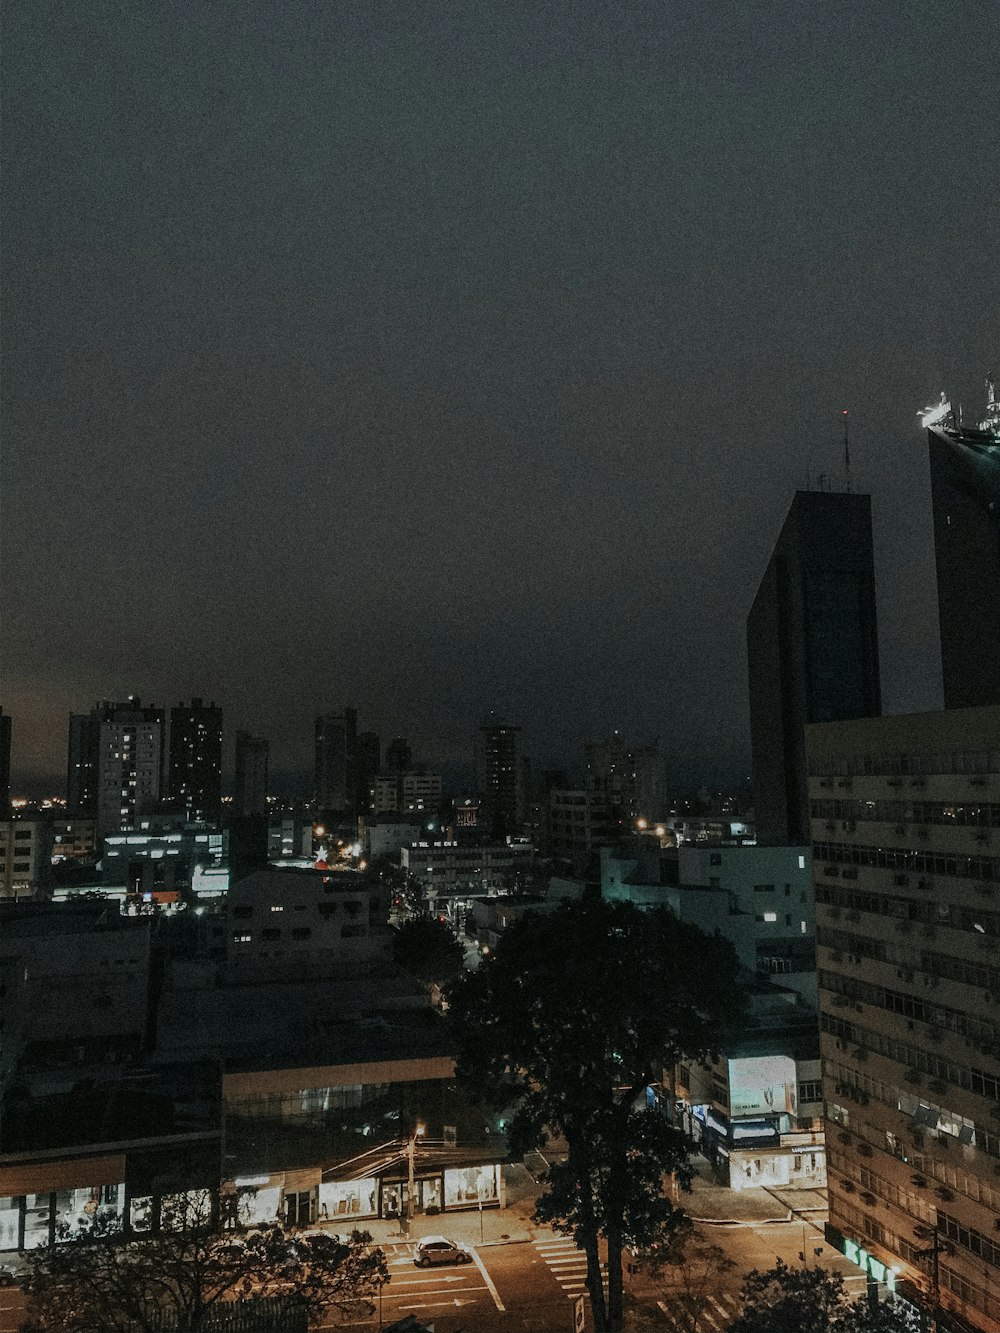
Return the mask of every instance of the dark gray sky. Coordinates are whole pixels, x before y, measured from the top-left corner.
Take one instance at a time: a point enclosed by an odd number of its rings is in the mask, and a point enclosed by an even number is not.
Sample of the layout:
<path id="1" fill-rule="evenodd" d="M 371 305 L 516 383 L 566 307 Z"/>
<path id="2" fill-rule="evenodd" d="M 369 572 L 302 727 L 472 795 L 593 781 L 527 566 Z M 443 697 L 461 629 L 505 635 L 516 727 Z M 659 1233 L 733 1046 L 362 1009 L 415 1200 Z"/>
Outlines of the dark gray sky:
<path id="1" fill-rule="evenodd" d="M 794 488 L 840 464 L 838 409 L 851 408 L 856 486 L 874 493 L 885 701 L 891 711 L 934 704 L 938 690 L 926 463 L 915 410 L 942 388 L 979 410 L 982 378 L 999 357 L 998 7 L 994 0 L 647 0 L 213 3 L 70 1 L 5 7 L 4 707 L 15 716 L 15 776 L 62 772 L 67 711 L 134 690 L 159 703 L 198 693 L 224 704 L 228 722 L 270 735 L 275 768 L 309 766 L 312 715 L 349 699 L 382 735 L 408 732 L 425 758 L 454 765 L 466 755 L 477 715 L 492 705 L 521 721 L 535 761 L 573 760 L 584 739 L 612 728 L 661 738 L 673 767 L 709 777 L 747 763 L 744 618 Z"/>

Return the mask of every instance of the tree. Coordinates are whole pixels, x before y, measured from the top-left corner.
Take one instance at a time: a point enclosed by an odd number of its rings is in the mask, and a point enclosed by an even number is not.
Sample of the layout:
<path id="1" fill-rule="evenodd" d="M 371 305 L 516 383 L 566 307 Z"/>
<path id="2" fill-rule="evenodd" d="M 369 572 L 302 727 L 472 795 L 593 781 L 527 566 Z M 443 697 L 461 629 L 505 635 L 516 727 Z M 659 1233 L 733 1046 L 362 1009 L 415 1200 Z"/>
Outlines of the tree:
<path id="1" fill-rule="evenodd" d="M 642 1268 L 669 1281 L 670 1291 L 665 1293 L 665 1315 L 657 1325 L 665 1333 L 701 1333 L 708 1327 L 707 1314 L 714 1322 L 709 1297 L 717 1289 L 719 1277 L 732 1271 L 736 1266 L 721 1247 L 704 1241 L 689 1232 L 682 1232 L 667 1245 L 657 1247 L 641 1256 Z"/>
<path id="2" fill-rule="evenodd" d="M 672 1174 L 684 1188 L 690 1179 L 685 1137 L 646 1103 L 646 1090 L 682 1057 L 703 1061 L 718 1050 L 739 1012 L 738 965 L 733 948 L 719 936 L 709 937 L 663 910 L 641 912 L 631 905 L 594 899 L 543 914 L 529 913 L 511 925 L 477 971 L 465 975 L 449 993 L 459 1075 L 477 1098 L 498 1108 L 511 1107 L 508 1129 L 511 1151 L 524 1152 L 554 1136 L 566 1141 L 566 1159 L 550 1167 L 535 1218 L 575 1237 L 588 1258 L 587 1286 L 597 1333 L 615 1332 L 622 1327 L 622 1250 L 626 1244 L 642 1250 L 663 1242 L 681 1226 L 684 1215 L 663 1192 L 664 1175 Z M 599 1245 L 606 1243 L 608 1291 L 602 1289 Z"/>
<path id="3" fill-rule="evenodd" d="M 865 1298 L 852 1303 L 846 1294 L 842 1277 L 821 1268 L 792 1268 L 780 1262 L 772 1270 L 750 1272 L 743 1284 L 744 1311 L 730 1327 L 729 1333 L 915 1333 L 918 1324 L 904 1307 L 886 1303 L 870 1308 Z"/>
<path id="4" fill-rule="evenodd" d="M 305 1310 L 311 1323 L 329 1306 L 358 1318 L 375 1310 L 371 1298 L 389 1278 L 384 1252 L 370 1247 L 371 1235 L 357 1230 L 344 1239 L 334 1235 L 293 1236 L 276 1223 L 219 1231 L 214 1221 L 215 1201 L 210 1191 L 194 1191 L 163 1202 L 160 1231 L 138 1236 L 124 1235 L 116 1217 L 98 1217 L 76 1236 L 65 1230 L 54 1247 L 31 1251 L 26 1289 L 30 1299 L 30 1333 L 160 1333 L 164 1311 L 174 1316 L 178 1333 L 198 1333 L 214 1306 L 243 1297 L 284 1297 Z"/>
<path id="5" fill-rule="evenodd" d="M 460 974 L 464 964 L 464 951 L 449 925 L 433 916 L 423 915 L 408 919 L 397 929 L 393 942 L 394 959 L 403 970 L 424 981 L 442 983 Z"/>

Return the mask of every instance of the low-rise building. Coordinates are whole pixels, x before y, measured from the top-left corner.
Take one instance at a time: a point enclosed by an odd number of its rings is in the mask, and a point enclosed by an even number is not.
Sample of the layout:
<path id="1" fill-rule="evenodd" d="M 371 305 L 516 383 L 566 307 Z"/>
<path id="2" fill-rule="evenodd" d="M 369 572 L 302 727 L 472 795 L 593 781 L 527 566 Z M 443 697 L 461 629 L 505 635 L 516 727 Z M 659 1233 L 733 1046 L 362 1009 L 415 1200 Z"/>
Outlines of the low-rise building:
<path id="1" fill-rule="evenodd" d="M 508 838 L 505 842 L 468 843 L 448 840 L 415 842 L 401 849 L 401 867 L 421 884 L 429 903 L 489 896 L 513 891 L 530 868 L 534 850 L 528 841 Z"/>
<path id="2" fill-rule="evenodd" d="M 104 837 L 100 876 L 105 884 L 125 886 L 127 893 L 149 901 L 167 902 L 189 890 L 197 872 L 222 868 L 227 856 L 226 832 L 204 822 L 187 820 L 181 816 L 153 816 L 141 818 L 135 829 Z"/>
<path id="3" fill-rule="evenodd" d="M 52 821 L 52 848 L 51 853 L 53 861 L 95 861 L 99 853 L 95 817 L 55 817 Z"/>
<path id="4" fill-rule="evenodd" d="M 230 978 L 305 976 L 329 975 L 341 972 L 345 967 L 370 965 L 391 956 L 391 931 L 388 925 L 389 892 L 382 884 L 362 872 L 283 867 L 257 871 L 232 886 L 227 897 L 227 968 Z"/>
<path id="5" fill-rule="evenodd" d="M 49 892 L 51 882 L 52 824 L 48 817 L 0 820 L 0 899 L 19 899 L 43 896 Z"/>
<path id="6" fill-rule="evenodd" d="M 763 984 L 751 993 L 749 1030 L 708 1068 L 684 1061 L 673 1072 L 672 1116 L 698 1144 L 722 1178 L 733 1190 L 751 1187 L 824 1188 L 826 1184 L 826 1160 L 822 1118 L 821 1071 L 815 1013 L 792 992 Z"/>

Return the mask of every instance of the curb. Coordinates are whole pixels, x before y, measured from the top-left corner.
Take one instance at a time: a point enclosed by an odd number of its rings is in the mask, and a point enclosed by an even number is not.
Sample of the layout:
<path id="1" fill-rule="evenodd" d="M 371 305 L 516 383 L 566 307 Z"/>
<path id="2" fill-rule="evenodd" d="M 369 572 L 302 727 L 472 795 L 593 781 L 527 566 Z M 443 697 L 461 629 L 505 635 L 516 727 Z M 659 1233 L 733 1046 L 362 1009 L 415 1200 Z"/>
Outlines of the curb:
<path id="1" fill-rule="evenodd" d="M 700 1218 L 689 1215 L 692 1222 L 703 1225 L 726 1226 L 756 1226 L 778 1224 L 785 1224 L 793 1220 L 793 1214 L 790 1209 L 785 1217 L 779 1217 L 740 1219 Z"/>

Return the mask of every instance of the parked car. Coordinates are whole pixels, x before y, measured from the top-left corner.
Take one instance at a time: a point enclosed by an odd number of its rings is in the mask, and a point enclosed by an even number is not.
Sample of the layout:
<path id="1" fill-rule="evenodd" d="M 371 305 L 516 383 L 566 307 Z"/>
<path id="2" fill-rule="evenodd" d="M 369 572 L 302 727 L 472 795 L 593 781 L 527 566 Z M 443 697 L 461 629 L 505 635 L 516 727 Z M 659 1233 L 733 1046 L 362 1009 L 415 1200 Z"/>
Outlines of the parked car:
<path id="1" fill-rule="evenodd" d="M 438 1264 L 463 1264 L 471 1262 L 472 1257 L 469 1251 L 441 1235 L 425 1236 L 417 1242 L 414 1253 L 414 1264 L 418 1267 L 425 1267 Z"/>

